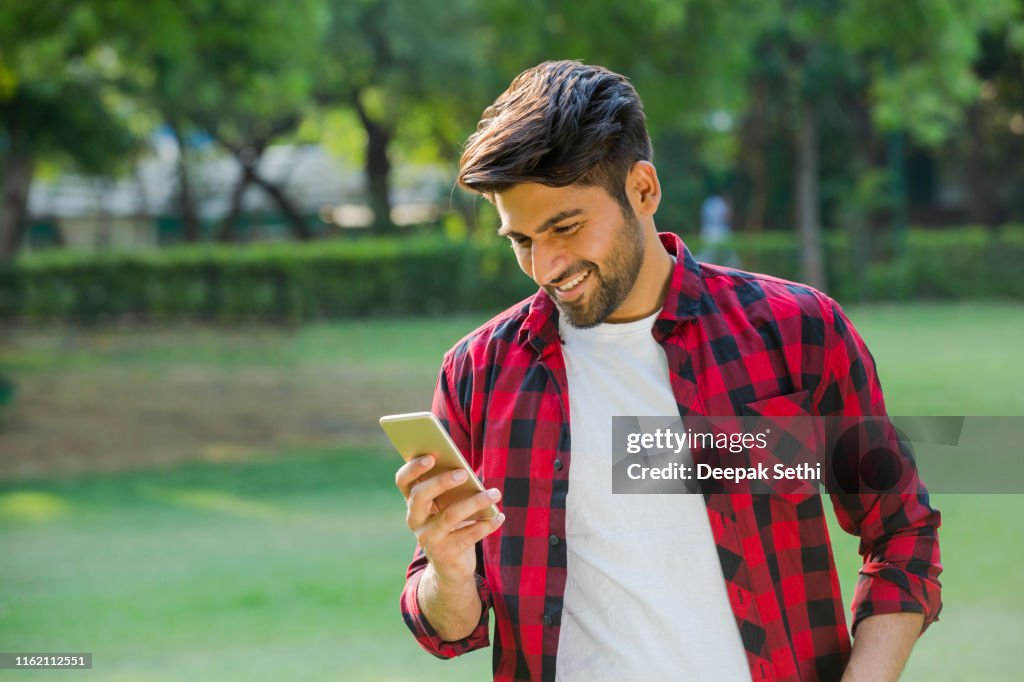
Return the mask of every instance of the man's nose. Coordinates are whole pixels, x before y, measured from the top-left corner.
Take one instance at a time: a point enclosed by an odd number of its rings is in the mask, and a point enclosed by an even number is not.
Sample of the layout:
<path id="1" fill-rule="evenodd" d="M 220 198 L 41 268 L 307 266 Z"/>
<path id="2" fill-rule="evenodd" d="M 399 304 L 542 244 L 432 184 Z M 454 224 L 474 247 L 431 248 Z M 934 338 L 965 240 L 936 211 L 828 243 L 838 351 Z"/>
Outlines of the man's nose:
<path id="1" fill-rule="evenodd" d="M 567 270 L 570 260 L 564 249 L 555 244 L 538 243 L 546 240 L 535 240 L 532 252 L 532 262 L 534 277 L 538 284 L 542 286 L 552 285 Z"/>

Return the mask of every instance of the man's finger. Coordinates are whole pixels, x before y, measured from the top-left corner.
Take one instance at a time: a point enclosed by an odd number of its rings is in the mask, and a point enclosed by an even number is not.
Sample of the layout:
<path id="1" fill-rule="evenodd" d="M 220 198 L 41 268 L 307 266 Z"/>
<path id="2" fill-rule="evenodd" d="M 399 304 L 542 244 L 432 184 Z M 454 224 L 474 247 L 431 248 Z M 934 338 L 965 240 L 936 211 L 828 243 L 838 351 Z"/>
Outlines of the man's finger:
<path id="1" fill-rule="evenodd" d="M 504 523 L 505 517 L 504 513 L 499 513 L 496 518 L 476 521 L 470 525 L 457 529 L 450 533 L 449 537 L 449 541 L 454 543 L 454 549 L 459 552 L 468 550 L 485 537 L 496 531 Z"/>
<path id="2" fill-rule="evenodd" d="M 459 523 L 456 529 L 450 532 L 443 530 L 436 524 L 431 524 L 426 531 L 418 537 L 419 542 L 431 563 L 436 566 L 445 564 L 450 561 L 455 561 L 459 556 L 472 549 L 476 543 L 499 528 L 504 523 L 505 515 L 500 514 L 493 519 L 475 520 L 469 519 Z"/>
<path id="3" fill-rule="evenodd" d="M 431 455 L 422 455 L 411 459 L 397 470 L 395 480 L 396 487 L 400 490 L 405 498 L 408 499 L 412 487 L 423 474 L 431 470 L 435 463 L 435 458 Z"/>
<path id="4" fill-rule="evenodd" d="M 472 497 L 447 506 L 435 519 L 436 535 L 447 535 L 461 525 L 463 521 L 467 521 L 483 510 L 501 500 L 502 495 L 498 488 L 494 487 L 482 493 L 478 493 Z"/>
<path id="5" fill-rule="evenodd" d="M 407 521 L 409 528 L 415 531 L 427 522 L 428 518 L 438 509 L 435 503 L 436 498 L 447 491 L 463 484 L 468 478 L 468 473 L 460 468 L 452 471 L 433 476 L 412 486 L 409 493 L 407 505 L 408 506 Z"/>

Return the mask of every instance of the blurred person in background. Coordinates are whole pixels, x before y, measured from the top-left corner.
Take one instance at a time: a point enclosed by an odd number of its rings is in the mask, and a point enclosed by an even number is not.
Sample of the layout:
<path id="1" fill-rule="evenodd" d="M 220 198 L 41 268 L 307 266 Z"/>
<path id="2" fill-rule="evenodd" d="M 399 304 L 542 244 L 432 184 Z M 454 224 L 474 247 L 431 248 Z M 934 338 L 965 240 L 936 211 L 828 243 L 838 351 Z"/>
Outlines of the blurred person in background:
<path id="1" fill-rule="evenodd" d="M 911 495 L 828 491 L 841 527 L 859 536 L 864 562 L 852 605 L 852 627 L 848 630 L 821 497 L 709 493 L 701 495 L 613 495 L 612 416 L 617 415 L 733 415 L 755 405 L 760 413 L 885 417 L 885 405 L 872 357 L 838 303 L 811 287 L 698 262 L 675 233 L 658 233 L 653 219 L 662 195 L 640 98 L 626 78 L 600 67 L 559 60 L 526 70 L 486 109 L 461 158 L 459 183 L 492 201 L 521 269 L 539 285 L 539 292 L 469 334 L 445 355 L 431 406 L 488 490 L 441 510 L 434 499 L 463 480 L 453 473 L 425 478 L 435 461 L 428 455 L 412 459 L 395 474 L 417 545 L 400 601 L 405 622 L 424 649 L 447 659 L 489 645 L 489 612 L 495 612 L 494 680 L 897 680 L 918 635 L 937 618 L 940 608 L 939 517 L 916 475 Z M 502 513 L 496 520 L 470 521 L 476 512 L 500 500 Z"/>
<path id="2" fill-rule="evenodd" d="M 702 262 L 713 263 L 734 268 L 739 267 L 739 261 L 735 251 L 727 244 L 731 238 L 730 219 L 732 214 L 728 203 L 721 193 L 717 192 L 707 197 L 701 204 L 701 225 L 700 236 L 702 251 L 696 258 Z"/>

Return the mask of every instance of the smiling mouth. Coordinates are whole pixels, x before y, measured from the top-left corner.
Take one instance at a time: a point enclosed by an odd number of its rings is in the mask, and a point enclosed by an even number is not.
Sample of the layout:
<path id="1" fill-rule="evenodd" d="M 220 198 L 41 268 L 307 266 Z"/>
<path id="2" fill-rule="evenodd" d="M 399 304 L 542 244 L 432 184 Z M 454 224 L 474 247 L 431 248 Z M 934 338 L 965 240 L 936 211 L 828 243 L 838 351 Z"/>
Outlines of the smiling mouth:
<path id="1" fill-rule="evenodd" d="M 564 295 L 570 294 L 578 288 L 589 276 L 591 271 L 590 270 L 586 270 L 565 283 L 554 288 L 559 294 Z"/>

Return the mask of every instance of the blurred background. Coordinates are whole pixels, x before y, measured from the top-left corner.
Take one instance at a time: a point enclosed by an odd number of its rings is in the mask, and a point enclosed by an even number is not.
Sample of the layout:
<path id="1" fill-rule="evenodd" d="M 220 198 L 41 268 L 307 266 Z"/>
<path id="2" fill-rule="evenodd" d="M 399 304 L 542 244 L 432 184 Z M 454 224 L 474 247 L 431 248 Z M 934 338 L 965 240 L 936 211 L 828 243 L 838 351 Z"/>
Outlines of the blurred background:
<path id="1" fill-rule="evenodd" d="M 494 209 L 454 185 L 459 150 L 484 109 L 517 73 L 546 59 L 577 58 L 629 75 L 645 102 L 664 194 L 657 226 L 680 234 L 699 258 L 813 284 L 841 302 L 874 353 L 891 415 L 1024 415 L 1024 161 L 1024 1 L 738 0 L 541 1 L 241 0 L 42 0 L 0 3 L 0 651 L 93 652 L 96 680 L 488 680 L 489 650 L 444 663 L 419 650 L 401 621 L 397 601 L 413 546 L 392 474 L 400 463 L 375 424 L 381 414 L 427 409 L 442 354 L 465 333 L 533 290 L 496 231 Z M 904 680 L 1018 680 L 1022 672 L 1013 652 L 1024 630 L 1024 551 L 1016 521 L 1024 512 L 1021 495 L 943 495 L 932 500 L 943 512 L 944 612 L 915 649 Z M 833 526 L 834 551 L 848 602 L 858 566 L 857 541 Z M 0 681 L 29 674 L 0 671 Z"/>

